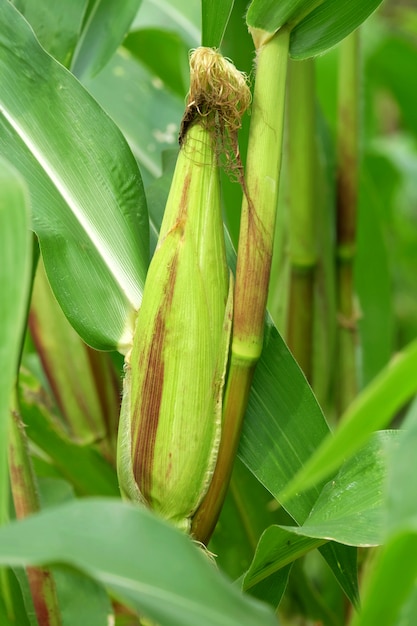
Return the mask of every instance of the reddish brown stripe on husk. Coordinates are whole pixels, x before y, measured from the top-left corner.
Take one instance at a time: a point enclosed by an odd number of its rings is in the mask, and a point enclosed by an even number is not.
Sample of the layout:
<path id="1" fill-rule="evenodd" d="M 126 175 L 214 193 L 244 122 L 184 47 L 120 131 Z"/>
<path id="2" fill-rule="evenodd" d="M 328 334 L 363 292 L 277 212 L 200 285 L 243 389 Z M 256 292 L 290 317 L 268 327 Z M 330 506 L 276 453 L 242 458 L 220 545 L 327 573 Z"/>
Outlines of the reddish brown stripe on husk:
<path id="1" fill-rule="evenodd" d="M 132 460 L 134 477 L 141 493 L 147 500 L 152 486 L 152 465 L 161 404 L 164 378 L 164 351 L 166 332 L 166 318 L 170 311 L 175 288 L 178 257 L 177 253 L 168 269 L 169 275 L 165 297 L 156 317 L 151 346 L 149 352 L 146 346 L 140 355 L 138 366 L 140 370 L 146 372 L 140 392 L 136 401 L 133 414 L 139 420 L 139 426 L 134 443 L 133 456 Z M 132 421 L 132 426 L 137 422 L 135 417 Z"/>
<path id="2" fill-rule="evenodd" d="M 163 388 L 165 368 L 164 363 L 164 352 L 166 333 L 166 319 L 170 312 L 176 283 L 178 260 L 178 251 L 174 254 L 171 264 L 167 268 L 166 289 L 155 319 L 151 345 L 143 347 L 138 360 L 138 369 L 145 372 L 143 383 L 135 402 L 133 410 L 132 429 L 133 446 L 132 453 L 132 464 L 134 477 L 142 496 L 150 503 L 150 494 L 152 487 L 153 461 L 157 429 L 158 427 Z M 182 192 L 178 210 L 178 221 L 174 227 L 183 236 L 188 207 L 188 199 L 191 176 L 189 173 L 184 179 Z"/>

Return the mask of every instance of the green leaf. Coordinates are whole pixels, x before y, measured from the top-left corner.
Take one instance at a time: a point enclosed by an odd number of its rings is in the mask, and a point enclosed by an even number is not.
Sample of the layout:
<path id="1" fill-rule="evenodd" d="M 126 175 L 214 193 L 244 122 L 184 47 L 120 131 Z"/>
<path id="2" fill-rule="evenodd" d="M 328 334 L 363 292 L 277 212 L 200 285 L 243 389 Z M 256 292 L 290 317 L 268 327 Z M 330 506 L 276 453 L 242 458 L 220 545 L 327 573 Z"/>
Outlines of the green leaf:
<path id="1" fill-rule="evenodd" d="M 184 99 L 188 89 L 189 80 L 188 51 L 186 45 L 177 33 L 170 32 L 159 29 L 148 28 L 135 31 L 130 33 L 123 42 L 123 47 L 128 50 L 154 74 L 161 79 L 166 87 L 181 98 Z"/>
<path id="2" fill-rule="evenodd" d="M 365 547 L 378 545 L 383 542 L 384 530 L 384 505 L 387 462 L 387 446 L 391 446 L 398 438 L 398 431 L 382 431 L 374 434 L 368 443 L 342 466 L 336 477 L 325 485 L 307 520 L 302 526 L 290 529 L 296 534 L 336 541 L 348 545 Z"/>
<path id="3" fill-rule="evenodd" d="M 378 626 L 397 626 L 400 612 L 410 596 L 413 590 L 417 576 L 417 531 L 402 531 L 392 537 L 372 564 L 371 577 L 365 582 L 361 610 L 353 619 L 351 626 L 368 626 L 372 624 L 378 624 Z"/>
<path id="4" fill-rule="evenodd" d="M 407 602 L 413 598 L 417 577 L 417 507 L 415 495 L 417 482 L 417 460 L 415 452 L 417 443 L 417 400 L 415 400 L 408 413 L 398 439 L 398 445 L 391 450 L 388 480 L 388 489 L 386 527 L 387 540 L 385 546 L 372 563 L 364 583 L 362 610 L 355 618 L 352 626 L 366 626 L 371 623 L 381 626 L 397 626 L 400 613 Z"/>
<path id="5" fill-rule="evenodd" d="M 234 0 L 220 0 L 215 1 L 211 0 L 202 0 L 202 45 L 209 47 L 219 48 L 221 44 L 234 3 Z"/>
<path id="6" fill-rule="evenodd" d="M 66 67 L 69 67 L 81 29 L 86 8 L 87 0 L 63 0 L 53 3 L 48 0 L 15 0 L 13 3 L 30 24 L 43 48 Z"/>
<path id="7" fill-rule="evenodd" d="M 191 2 L 188 0 L 148 0 L 142 4 L 132 25 L 132 31 L 142 28 L 155 28 L 174 31 L 178 33 L 184 41 L 188 48 L 194 48 L 200 45 L 201 39 L 200 33 L 201 15 L 201 6 L 200 2 Z"/>
<path id="8" fill-rule="evenodd" d="M 1 371 L 0 382 L 0 525 L 8 518 L 8 436 L 12 393 L 16 380 L 25 321 L 30 279 L 31 255 L 31 240 L 28 190 L 19 173 L 2 158 L 0 158 L 0 290 L 2 302 L 0 320 L 0 367 Z"/>
<path id="9" fill-rule="evenodd" d="M 129 143 L 132 151 L 140 165 L 145 184 L 161 174 L 161 153 L 166 149 L 178 145 L 178 136 L 180 124 L 184 110 L 183 100 L 165 90 L 159 79 L 154 76 L 125 49 L 121 48 L 100 74 L 92 79 L 85 80 L 85 86 L 118 125 Z"/>
<path id="10" fill-rule="evenodd" d="M 312 391 L 300 369 L 274 326 L 269 320 L 266 327 L 263 351 L 256 369 L 247 412 L 244 420 L 238 455 L 250 470 L 274 497 L 278 499 L 288 512 L 299 524 L 303 523 L 309 514 L 320 492 L 318 486 L 307 492 L 301 493 L 290 501 L 281 501 L 279 494 L 293 477 L 304 465 L 330 431 Z M 348 563 L 345 546 L 334 546 L 331 554 L 325 553 L 325 557 L 347 594 L 354 600 L 352 581 L 356 575 L 351 566 L 351 558 Z M 339 554 L 334 558 L 335 551 Z"/>
<path id="11" fill-rule="evenodd" d="M 55 566 L 50 568 L 56 584 L 59 604 L 61 608 L 62 620 L 62 626 L 73 626 L 76 624 L 84 624 L 90 626 L 108 626 L 113 612 L 110 599 L 103 587 L 95 581 L 83 574 L 73 569 L 58 567 Z"/>
<path id="12" fill-rule="evenodd" d="M 224 626 L 276 626 L 276 618 L 269 608 L 243 595 L 217 571 L 197 546 L 187 537 L 154 516 L 147 510 L 117 501 L 96 499 L 79 501 L 44 511 L 27 519 L 0 529 L 0 563 L 16 565 L 42 563 L 53 561 L 70 565 L 84 571 L 107 587 L 120 600 L 163 626 L 216 626 L 220 624 Z"/>
<path id="13" fill-rule="evenodd" d="M 0 22 L 2 26 L 0 54 L 0 70 L 3 82 L 0 98 L 0 146 L 3 153 L 21 171 L 29 186 L 33 203 L 33 224 L 39 237 L 47 274 L 55 294 L 67 317 L 86 342 L 102 350 L 125 345 L 130 341 L 135 311 L 139 306 L 148 262 L 148 220 L 140 175 L 133 157 L 121 133 L 74 77 L 42 50 L 26 22 L 8 1 L 0 0 Z M 33 97 L 35 85 L 37 97 Z"/>
<path id="14" fill-rule="evenodd" d="M 304 59 L 321 54 L 338 43 L 364 22 L 374 10 L 378 7 L 382 0 L 326 0 L 287 0 L 279 2 L 272 0 L 253 0 L 248 10 L 247 17 L 247 24 L 252 29 L 258 29 L 265 33 L 261 35 L 260 40 L 266 40 L 286 24 L 291 28 L 290 49 L 290 56 L 295 59 Z M 260 37 L 255 31 L 255 37 Z"/>
<path id="15" fill-rule="evenodd" d="M 290 42 L 290 57 L 297 59 L 303 59 L 321 54 L 334 46 L 347 36 L 363 23 L 380 4 L 383 0 L 338 0 L 335 4 L 335 0 L 324 0 L 317 8 L 308 15 L 292 30 Z"/>
<path id="16" fill-rule="evenodd" d="M 324 0 L 281 0 L 279 3 L 274 0 L 252 0 L 248 8 L 246 19 L 248 26 L 252 28 L 260 29 L 269 33 L 275 33 L 278 29 L 287 24 L 297 23 L 298 20 L 310 12 L 319 4 Z"/>
<path id="17" fill-rule="evenodd" d="M 359 299 L 361 315 L 358 323 L 362 353 L 362 386 L 370 382 L 389 361 L 394 343 L 394 328 L 391 278 L 387 246 L 383 238 L 383 226 L 381 217 L 383 213 L 382 205 L 393 195 L 393 178 L 389 170 L 389 164 L 382 159 L 373 158 L 369 154 L 364 158 L 363 171 L 360 182 L 358 217 L 357 250 L 355 261 L 355 285 Z"/>
<path id="18" fill-rule="evenodd" d="M 269 322 L 266 328 L 263 352 L 256 369 L 247 412 L 244 422 L 239 448 L 239 455 L 241 459 L 260 481 L 276 498 L 288 482 L 301 468 L 329 432 L 329 428 L 310 388 L 300 369 L 274 326 Z M 290 515 L 300 524 L 305 521 L 321 490 L 317 487 L 310 491 L 302 494 L 290 502 L 285 502 L 284 506 Z"/>
<path id="19" fill-rule="evenodd" d="M 86 75 L 95 75 L 104 67 L 123 40 L 141 4 L 141 0 L 126 0 L 122 3 L 118 3 L 111 0 L 90 0 L 88 7 L 87 15 L 82 34 L 79 40 L 72 66 L 72 72 L 79 77 Z"/>
<path id="20" fill-rule="evenodd" d="M 246 591 L 254 587 L 287 565 L 304 555 L 309 551 L 322 545 L 326 540 L 308 537 L 302 535 L 298 536 L 284 527 L 278 526 L 271 526 L 265 530 L 261 538 L 252 562 L 249 569 L 245 574 L 242 587 Z"/>
<path id="21" fill-rule="evenodd" d="M 398 431 L 384 431 L 375 434 L 365 447 L 343 465 L 335 479 L 325 485 L 306 522 L 301 526 L 271 526 L 263 534 L 260 540 L 252 563 L 244 578 L 243 589 L 248 589 L 300 557 L 310 550 L 321 546 L 325 541 L 330 540 L 353 546 L 371 546 L 380 544 L 383 538 L 384 504 L 387 458 L 387 450 L 391 452 L 391 447 L 386 447 L 398 440 Z"/>
<path id="22" fill-rule="evenodd" d="M 325 439 L 305 465 L 279 496 L 284 502 L 300 491 L 310 488 L 340 466 L 344 459 L 349 457 L 363 445 L 375 430 L 382 427 L 390 421 L 397 411 L 417 390 L 417 380 L 415 374 L 417 366 L 417 340 L 395 357 L 392 361 L 362 392 L 352 403 L 343 415 L 339 426 L 334 435 L 330 435 Z"/>

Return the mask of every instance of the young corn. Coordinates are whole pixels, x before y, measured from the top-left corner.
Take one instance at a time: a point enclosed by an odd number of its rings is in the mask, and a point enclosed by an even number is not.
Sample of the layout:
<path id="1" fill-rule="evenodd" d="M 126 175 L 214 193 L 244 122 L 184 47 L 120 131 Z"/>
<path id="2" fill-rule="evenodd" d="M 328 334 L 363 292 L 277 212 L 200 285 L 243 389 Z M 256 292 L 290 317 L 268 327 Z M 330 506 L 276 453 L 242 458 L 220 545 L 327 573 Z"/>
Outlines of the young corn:
<path id="1" fill-rule="evenodd" d="M 242 105 L 239 91 L 244 85 L 245 103 L 249 103 L 246 84 L 240 73 L 218 53 L 210 49 L 200 47 L 191 56 L 191 88 L 180 134 L 180 150 L 155 253 L 148 271 L 141 308 L 138 313 L 132 349 L 126 358 L 125 375 L 118 448 L 118 472 L 122 493 L 127 498 L 144 503 L 183 530 L 189 531 L 192 518 L 207 492 L 215 468 L 222 428 L 222 399 L 228 355 L 232 316 L 232 283 L 226 261 L 221 209 L 218 156 L 226 134 L 232 142 L 238 125 L 237 119 L 247 104 Z"/>

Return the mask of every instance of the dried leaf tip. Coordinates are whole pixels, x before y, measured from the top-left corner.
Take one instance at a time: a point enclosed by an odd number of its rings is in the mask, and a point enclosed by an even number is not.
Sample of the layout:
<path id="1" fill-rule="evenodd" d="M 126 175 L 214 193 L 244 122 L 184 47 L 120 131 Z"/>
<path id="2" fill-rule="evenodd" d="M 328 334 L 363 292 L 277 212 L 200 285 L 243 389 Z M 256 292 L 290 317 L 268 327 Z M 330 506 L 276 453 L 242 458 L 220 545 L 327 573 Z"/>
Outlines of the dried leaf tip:
<path id="1" fill-rule="evenodd" d="M 251 101 L 251 95 L 246 75 L 238 70 L 233 64 L 213 48 L 199 47 L 191 52 L 190 59 L 190 88 L 187 101 L 187 105 L 181 125 L 180 140 L 181 145 L 188 128 L 197 118 L 201 123 L 206 117 L 209 128 L 213 125 L 212 119 L 208 120 L 212 113 L 218 118 L 214 127 L 218 126 L 223 133 L 236 134 L 241 125 L 241 120 Z"/>

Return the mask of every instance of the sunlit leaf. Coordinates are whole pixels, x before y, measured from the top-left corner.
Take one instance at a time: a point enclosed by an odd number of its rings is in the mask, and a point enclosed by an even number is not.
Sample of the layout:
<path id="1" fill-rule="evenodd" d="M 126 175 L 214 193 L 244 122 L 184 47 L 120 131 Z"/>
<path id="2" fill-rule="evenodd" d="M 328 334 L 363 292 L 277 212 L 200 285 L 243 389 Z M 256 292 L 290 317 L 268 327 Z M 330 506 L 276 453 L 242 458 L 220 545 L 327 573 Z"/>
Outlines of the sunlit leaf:
<path id="1" fill-rule="evenodd" d="M 394 417 L 396 413 L 417 390 L 417 380 L 415 374 L 417 366 L 417 340 L 395 357 L 389 365 L 369 384 L 351 404 L 343 415 L 339 426 L 334 435 L 329 435 L 318 448 L 314 455 L 308 460 L 300 471 L 279 496 L 285 501 L 294 496 L 297 492 L 310 488 L 340 466 L 344 459 L 348 458 L 364 444 L 375 430 L 383 427 Z"/>
<path id="2" fill-rule="evenodd" d="M 133 156 L 120 132 L 73 76 L 42 50 L 26 22 L 8 1 L 2 0 L 0 4 L 0 22 L 2 26 L 0 54 L 0 72 L 3 86 L 0 97 L 0 144 L 2 152 L 20 171 L 28 183 L 33 204 L 33 225 L 39 237 L 46 270 L 56 296 L 69 320 L 87 342 L 99 348 L 110 348 L 129 344 L 135 311 L 139 307 L 148 261 L 148 219 L 140 175 Z"/>
<path id="3" fill-rule="evenodd" d="M 66 67 L 69 67 L 81 29 L 88 0 L 62 0 L 52 3 L 48 0 L 15 0 L 13 3 L 29 22 L 42 46 L 56 59 Z"/>
<path id="4" fill-rule="evenodd" d="M 85 80 L 85 86 L 118 125 L 129 143 L 131 149 L 140 165 L 145 184 L 161 174 L 161 153 L 168 148 L 178 146 L 178 136 L 180 124 L 184 110 L 184 101 L 166 90 L 159 78 L 151 74 L 128 50 L 121 48 L 100 74 L 94 78 Z"/>
<path id="5" fill-rule="evenodd" d="M 262 40 L 270 36 L 284 26 L 288 26 L 291 30 L 290 49 L 290 56 L 296 59 L 303 59 L 320 54 L 337 44 L 360 25 L 378 7 L 382 0 L 286 0 L 279 2 L 272 0 L 252 0 L 247 13 L 247 22 L 249 27 L 255 30 L 255 35 Z M 256 35 L 256 30 L 263 31 L 263 35 Z"/>
<path id="6" fill-rule="evenodd" d="M 241 594 L 210 562 L 207 557 L 189 538 L 155 517 L 145 509 L 115 501 L 98 499 L 79 501 L 53 508 L 19 522 L 0 529 L 0 564 L 18 564 L 56 562 L 68 564 L 85 572 L 106 586 L 120 600 L 154 620 L 161 626 L 213 626 L 219 624 L 223 626 L 272 626 L 277 623 L 273 612 L 265 606 Z"/>

